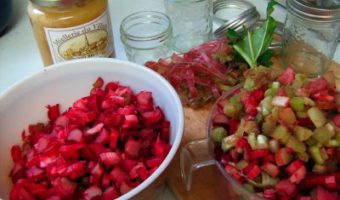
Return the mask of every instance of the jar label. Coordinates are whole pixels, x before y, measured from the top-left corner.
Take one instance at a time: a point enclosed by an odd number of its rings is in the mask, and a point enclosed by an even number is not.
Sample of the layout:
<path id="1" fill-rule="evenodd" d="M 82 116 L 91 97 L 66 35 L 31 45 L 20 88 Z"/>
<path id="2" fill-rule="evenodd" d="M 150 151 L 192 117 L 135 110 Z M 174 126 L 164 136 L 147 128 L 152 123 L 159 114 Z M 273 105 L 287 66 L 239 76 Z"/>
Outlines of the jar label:
<path id="1" fill-rule="evenodd" d="M 44 28 L 49 47 L 51 53 L 52 59 L 54 63 L 58 63 L 67 60 L 79 58 L 94 57 L 109 57 L 114 53 L 112 28 L 108 10 L 104 12 L 104 13 L 97 18 L 91 21 L 84 24 L 72 27 L 64 28 Z"/>

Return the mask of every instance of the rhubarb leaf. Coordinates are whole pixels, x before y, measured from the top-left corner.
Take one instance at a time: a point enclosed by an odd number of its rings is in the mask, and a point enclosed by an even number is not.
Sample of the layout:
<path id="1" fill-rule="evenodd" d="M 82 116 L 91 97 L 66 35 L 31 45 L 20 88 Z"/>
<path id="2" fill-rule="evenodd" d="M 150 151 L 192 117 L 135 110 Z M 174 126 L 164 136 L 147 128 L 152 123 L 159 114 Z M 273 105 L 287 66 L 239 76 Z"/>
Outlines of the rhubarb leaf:
<path id="1" fill-rule="evenodd" d="M 248 30 L 244 38 L 233 45 L 233 47 L 244 59 L 249 65 L 252 69 L 253 68 L 258 65 L 257 61 L 260 56 L 265 52 L 266 52 L 268 48 L 272 41 L 273 34 L 276 27 L 276 22 L 272 16 L 270 15 L 273 11 L 273 6 L 276 4 L 272 1 L 268 4 L 267 11 L 267 18 L 265 22 L 258 28 L 253 31 Z"/>

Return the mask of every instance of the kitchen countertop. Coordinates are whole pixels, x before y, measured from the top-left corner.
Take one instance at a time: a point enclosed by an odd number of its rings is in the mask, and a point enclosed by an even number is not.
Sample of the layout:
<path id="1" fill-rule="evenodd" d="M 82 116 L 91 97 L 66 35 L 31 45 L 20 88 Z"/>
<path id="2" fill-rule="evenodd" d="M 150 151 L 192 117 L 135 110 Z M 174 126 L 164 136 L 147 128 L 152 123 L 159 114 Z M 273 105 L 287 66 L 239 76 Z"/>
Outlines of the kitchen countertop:
<path id="1" fill-rule="evenodd" d="M 7 32 L 2 36 L 0 38 L 0 95 L 17 82 L 43 69 L 43 65 L 35 39 L 32 30 L 26 10 L 28 0 L 13 0 L 13 14 L 10 25 Z M 147 10 L 155 10 L 164 12 L 163 0 L 144 0 L 142 4 L 140 0 L 109 0 L 109 10 L 112 22 L 116 54 L 116 58 L 126 60 L 126 55 L 120 40 L 119 27 L 121 20 L 126 16 L 136 11 Z M 264 16 L 267 0 L 252 0 L 251 2 L 257 7 L 262 16 Z M 274 13 L 274 17 L 279 21 L 284 22 L 285 10 L 279 6 Z M 160 196 L 159 199 L 175 199 L 171 191 L 166 187 L 164 187 L 164 195 Z M 340 49 L 338 47 L 335 60 L 338 62 L 340 61 Z"/>

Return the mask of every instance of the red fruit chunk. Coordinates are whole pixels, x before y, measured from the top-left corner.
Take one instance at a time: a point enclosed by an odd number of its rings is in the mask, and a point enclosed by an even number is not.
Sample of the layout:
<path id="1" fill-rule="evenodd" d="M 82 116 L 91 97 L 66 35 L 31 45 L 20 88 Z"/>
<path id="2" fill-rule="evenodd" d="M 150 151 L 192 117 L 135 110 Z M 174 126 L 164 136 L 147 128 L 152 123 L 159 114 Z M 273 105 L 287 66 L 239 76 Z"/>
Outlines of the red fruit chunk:
<path id="1" fill-rule="evenodd" d="M 83 196 L 84 194 L 84 199 L 86 200 L 90 200 L 100 197 L 102 195 L 102 191 L 99 187 L 93 186 L 90 187 L 85 190 Z"/>
<path id="2" fill-rule="evenodd" d="M 337 189 L 337 180 L 335 176 L 333 175 L 329 176 L 328 175 L 325 179 L 325 187 L 329 189 L 333 189 L 333 190 Z"/>
<path id="3" fill-rule="evenodd" d="M 82 131 L 78 129 L 73 129 L 75 130 L 70 131 L 69 136 L 68 134 L 67 140 L 77 142 L 82 142 L 83 137 L 83 133 Z"/>
<path id="4" fill-rule="evenodd" d="M 119 134 L 117 130 L 113 129 L 112 131 L 111 129 L 110 138 L 109 145 L 112 150 L 116 149 L 118 140 Z"/>
<path id="5" fill-rule="evenodd" d="M 137 158 L 139 156 L 139 152 L 141 148 L 142 147 L 140 142 L 132 139 L 129 139 L 125 144 L 125 153 L 133 158 Z"/>
<path id="6" fill-rule="evenodd" d="M 339 200 L 340 197 L 338 193 L 336 192 L 332 192 L 328 191 L 323 188 L 319 186 L 316 188 L 315 195 L 315 199 L 318 200 Z"/>
<path id="7" fill-rule="evenodd" d="M 89 129 L 85 132 L 85 135 L 94 135 L 98 133 L 103 130 L 104 125 L 103 123 L 99 123 L 97 124 L 91 128 Z"/>
<path id="8" fill-rule="evenodd" d="M 152 147 L 152 151 L 156 157 L 163 159 L 164 159 L 170 150 L 171 149 L 171 145 L 170 145 L 166 143 L 159 137 L 157 137 L 157 140 L 153 143 Z"/>
<path id="9" fill-rule="evenodd" d="M 278 80 L 281 84 L 286 85 L 288 85 L 292 84 L 295 79 L 295 74 L 292 68 L 290 67 L 289 67 L 279 76 Z"/>
<path id="10" fill-rule="evenodd" d="M 217 112 L 214 116 L 212 120 L 212 121 L 215 126 L 228 125 L 229 121 L 228 117 L 225 115 L 221 113 Z"/>
<path id="11" fill-rule="evenodd" d="M 84 162 L 83 161 L 79 161 L 77 162 L 72 164 L 67 167 L 66 174 L 69 178 L 73 180 L 78 178 L 85 174 L 87 171 L 87 167 L 86 167 Z"/>
<path id="12" fill-rule="evenodd" d="M 102 195 L 102 200 L 112 200 L 118 198 L 120 195 L 119 194 L 114 187 L 109 187 L 107 188 L 106 188 Z"/>
<path id="13" fill-rule="evenodd" d="M 254 164 L 249 164 L 244 170 L 244 171 L 249 179 L 255 179 L 259 174 L 260 176 L 261 170 L 261 169 L 258 165 Z"/>
<path id="14" fill-rule="evenodd" d="M 67 145 L 62 145 L 59 150 L 61 156 L 66 159 L 77 160 L 79 157 L 80 149 L 84 148 L 85 146 L 85 144 L 77 143 L 73 144 Z"/>
<path id="15" fill-rule="evenodd" d="M 98 77 L 96 81 L 93 83 L 93 87 L 95 88 L 99 88 L 103 87 L 104 83 L 104 79 L 103 81 L 102 77 Z"/>
<path id="16" fill-rule="evenodd" d="M 103 128 L 102 130 L 97 137 L 94 142 L 97 143 L 99 143 L 103 145 L 106 145 L 110 140 L 109 131 L 108 133 L 107 129 Z"/>
<path id="17" fill-rule="evenodd" d="M 94 185 L 98 185 L 101 177 L 102 177 L 103 173 L 103 169 L 101 165 L 98 162 L 93 168 L 91 171 L 90 183 Z"/>
<path id="18" fill-rule="evenodd" d="M 14 145 L 13 147 L 12 145 L 11 151 L 11 155 L 13 162 L 17 162 L 21 160 L 22 160 L 22 154 L 21 149 L 19 145 Z"/>
<path id="19" fill-rule="evenodd" d="M 123 182 L 120 187 L 120 192 L 121 194 L 125 194 L 131 190 L 134 189 L 125 182 Z"/>
<path id="20" fill-rule="evenodd" d="M 333 119 L 333 123 L 339 128 L 340 128 L 340 114 L 337 114 Z"/>
<path id="21" fill-rule="evenodd" d="M 105 152 L 100 154 L 99 155 L 100 159 L 106 167 L 110 167 L 120 163 L 121 162 L 121 158 L 120 157 L 117 153 L 113 152 Z"/>
<path id="22" fill-rule="evenodd" d="M 142 116 L 145 124 L 148 125 L 154 124 L 158 122 L 163 119 L 163 114 L 160 109 L 160 108 L 156 107 L 158 108 L 154 108 L 156 109 L 152 111 L 147 111 L 142 113 Z"/>
<path id="23" fill-rule="evenodd" d="M 228 164 L 226 165 L 225 166 L 226 173 L 227 171 L 232 177 L 241 182 L 242 176 L 241 176 L 239 171 L 234 167 Z"/>
<path id="24" fill-rule="evenodd" d="M 251 153 L 251 159 L 255 160 L 265 157 L 269 155 L 269 151 L 266 149 L 256 149 L 258 150 L 253 150 Z"/>
<path id="25" fill-rule="evenodd" d="M 288 149 L 286 148 L 280 148 L 275 154 L 275 159 L 276 163 L 278 166 L 282 166 L 287 164 L 291 161 L 292 157 L 292 155 L 290 154 Z"/>
<path id="26" fill-rule="evenodd" d="M 55 195 L 57 195 L 63 197 L 68 197 L 73 194 L 77 187 L 77 184 L 64 177 L 58 177 L 52 181 L 52 185 L 54 186 L 55 190 Z"/>
<path id="27" fill-rule="evenodd" d="M 115 183 L 116 186 L 119 187 L 120 187 L 122 183 L 130 179 L 129 178 L 129 177 L 127 173 L 123 171 L 120 167 L 116 166 L 117 167 L 114 167 L 110 174 L 112 179 Z"/>
<path id="28" fill-rule="evenodd" d="M 25 189 L 21 187 L 14 187 L 11 192 L 10 195 L 10 199 L 13 200 L 35 200 L 35 197 L 31 194 Z"/>
<path id="29" fill-rule="evenodd" d="M 146 111 L 154 109 L 153 108 L 153 102 L 152 93 L 148 91 L 140 91 L 136 96 L 137 103 L 137 107 L 142 111 Z"/>
<path id="30" fill-rule="evenodd" d="M 133 114 L 131 114 L 123 116 L 125 117 L 125 119 L 122 126 L 125 129 L 134 128 L 139 126 L 139 121 L 137 116 Z"/>
<path id="31" fill-rule="evenodd" d="M 276 190 L 272 189 L 265 189 L 263 192 L 263 197 L 269 200 L 276 200 Z"/>
<path id="32" fill-rule="evenodd" d="M 293 161 L 287 168 L 286 166 L 286 171 L 291 175 L 297 171 L 300 167 L 304 166 L 304 163 L 300 160 L 297 160 Z"/>
<path id="33" fill-rule="evenodd" d="M 304 88 L 308 90 L 308 92 L 313 94 L 317 92 L 321 92 L 327 90 L 328 90 L 328 83 L 326 79 L 324 77 L 320 76 L 317 78 L 307 82 L 303 87 Z"/>
<path id="34" fill-rule="evenodd" d="M 52 106 L 49 105 L 47 106 L 48 110 L 48 116 L 49 120 L 54 121 L 60 116 L 60 113 L 59 104 L 56 104 Z"/>
<path id="35" fill-rule="evenodd" d="M 289 178 L 290 182 L 297 184 L 301 182 L 305 177 L 306 173 L 306 169 L 305 166 L 302 166 L 296 170 Z"/>
<path id="36" fill-rule="evenodd" d="M 234 119 L 234 118 L 230 120 L 229 127 L 230 133 L 233 134 L 237 131 L 238 126 L 240 122 L 238 119 Z"/>
<path id="37" fill-rule="evenodd" d="M 279 192 L 286 194 L 286 195 L 291 196 L 296 193 L 297 189 L 295 184 L 291 183 L 288 179 L 284 179 L 282 180 L 281 180 L 276 184 L 275 189 Z"/>
<path id="38" fill-rule="evenodd" d="M 162 159 L 158 158 L 152 158 L 154 159 L 150 159 L 146 161 L 147 166 L 150 168 L 156 168 L 162 163 Z"/>
<path id="39" fill-rule="evenodd" d="M 273 177 L 276 178 L 279 173 L 280 172 L 278 167 L 274 164 L 267 162 L 265 163 L 261 166 L 262 170 L 263 170 L 269 174 Z"/>

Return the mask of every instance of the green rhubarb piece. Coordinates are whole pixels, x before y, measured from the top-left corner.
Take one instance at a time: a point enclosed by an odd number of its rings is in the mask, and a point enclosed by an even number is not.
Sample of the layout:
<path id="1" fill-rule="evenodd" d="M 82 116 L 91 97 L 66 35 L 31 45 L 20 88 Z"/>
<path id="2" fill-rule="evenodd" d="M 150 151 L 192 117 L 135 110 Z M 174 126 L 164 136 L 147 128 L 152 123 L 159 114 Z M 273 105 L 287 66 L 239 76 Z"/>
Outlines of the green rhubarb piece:
<path id="1" fill-rule="evenodd" d="M 292 84 L 293 87 L 296 88 L 301 88 L 303 85 L 307 80 L 307 79 L 306 75 L 298 73 L 296 75 L 295 73 L 295 78 Z"/>
<path id="2" fill-rule="evenodd" d="M 228 102 L 224 105 L 223 109 L 223 113 L 229 117 L 236 117 L 238 115 L 239 111 L 233 103 L 229 102 Z"/>
<path id="3" fill-rule="evenodd" d="M 291 86 L 285 86 L 284 89 L 285 92 L 288 97 L 294 97 L 295 95 L 295 93 L 296 89 Z"/>
<path id="4" fill-rule="evenodd" d="M 264 116 L 261 114 L 259 113 L 257 114 L 255 119 L 258 124 L 262 124 L 263 120 L 264 120 Z"/>
<path id="5" fill-rule="evenodd" d="M 294 125 L 295 124 L 297 120 L 293 110 L 292 109 L 288 107 L 289 108 L 286 108 L 282 109 L 279 113 L 279 117 L 283 124 L 284 124 L 290 127 Z"/>
<path id="6" fill-rule="evenodd" d="M 320 174 L 323 174 L 327 172 L 327 167 L 325 165 L 315 164 L 312 169 L 312 173 L 313 172 Z"/>
<path id="7" fill-rule="evenodd" d="M 258 135 L 257 136 L 257 143 L 256 147 L 259 149 L 267 149 L 269 148 L 269 144 L 268 139 L 265 135 L 260 134 Z"/>
<path id="8" fill-rule="evenodd" d="M 294 133 L 299 141 L 305 141 L 309 139 L 313 134 L 313 132 L 309 129 L 299 126 L 296 126 L 294 129 Z"/>
<path id="9" fill-rule="evenodd" d="M 269 115 L 270 114 L 273 107 L 272 103 L 271 103 L 273 98 L 270 96 L 268 96 L 266 97 L 262 100 L 260 104 L 261 106 L 260 105 L 262 115 L 265 116 Z"/>
<path id="10" fill-rule="evenodd" d="M 335 134 L 334 129 L 330 128 L 329 126 L 325 125 L 325 126 L 317 128 L 314 131 L 313 138 L 318 142 L 322 144 L 327 144 L 334 135 Z"/>
<path id="11" fill-rule="evenodd" d="M 249 134 L 249 133 L 253 133 L 257 134 L 261 132 L 260 131 L 257 123 L 255 122 L 257 121 L 250 121 L 246 120 L 244 124 L 244 131 Z"/>
<path id="12" fill-rule="evenodd" d="M 297 153 L 297 158 L 302 161 L 307 162 L 308 162 L 309 158 L 310 157 L 308 153 L 304 152 L 305 153 Z"/>
<path id="13" fill-rule="evenodd" d="M 269 142 L 269 150 L 274 153 L 278 152 L 277 151 L 280 147 L 279 141 L 275 139 L 271 139 Z"/>
<path id="14" fill-rule="evenodd" d="M 326 146 L 331 147 L 340 147 L 340 142 L 339 141 L 335 139 L 331 139 L 326 145 Z"/>
<path id="15" fill-rule="evenodd" d="M 295 97 L 291 98 L 290 102 L 290 106 L 292 107 L 294 111 L 299 112 L 303 111 L 304 109 L 304 102 L 302 98 L 298 97 Z"/>
<path id="16" fill-rule="evenodd" d="M 310 138 L 305 141 L 305 142 L 308 146 L 312 146 L 317 144 L 317 141 L 312 137 L 310 137 Z"/>
<path id="17" fill-rule="evenodd" d="M 261 175 L 262 179 L 262 183 L 263 187 L 274 187 L 277 183 L 278 181 L 279 180 L 274 178 L 268 174 L 264 172 L 262 172 Z"/>
<path id="18" fill-rule="evenodd" d="M 320 150 L 320 147 L 319 147 L 315 145 L 314 146 L 310 146 L 308 149 L 309 152 L 311 157 L 314 161 L 316 164 L 323 165 L 325 160 L 322 158 Z"/>
<path id="19" fill-rule="evenodd" d="M 290 137 L 290 134 L 287 128 L 288 127 L 286 127 L 282 125 L 278 125 L 271 136 L 276 139 L 280 141 L 281 143 L 286 144 L 288 141 Z"/>
<path id="20" fill-rule="evenodd" d="M 274 120 L 277 120 L 275 121 L 279 120 L 279 114 L 281 110 L 279 107 L 275 106 L 272 108 L 271 115 L 273 116 Z"/>
<path id="21" fill-rule="evenodd" d="M 314 107 L 316 104 L 311 98 L 307 97 L 302 97 L 303 100 L 305 105 Z"/>
<path id="22" fill-rule="evenodd" d="M 248 166 L 248 162 L 244 160 L 240 160 L 236 165 L 236 168 L 240 170 L 242 170 Z"/>
<path id="23" fill-rule="evenodd" d="M 270 136 L 272 134 L 276 127 L 277 121 L 273 116 L 274 115 L 269 115 L 265 117 L 265 120 L 263 124 L 262 125 L 262 131 L 265 135 Z"/>
<path id="24" fill-rule="evenodd" d="M 219 143 L 221 143 L 222 139 L 226 137 L 228 134 L 228 133 L 225 128 L 221 127 L 217 127 L 213 129 L 211 135 L 212 138 L 214 142 Z"/>
<path id="25" fill-rule="evenodd" d="M 248 91 L 251 90 L 255 89 L 256 88 L 256 84 L 253 79 L 249 78 L 247 78 L 244 83 L 243 88 L 243 89 Z"/>
<path id="26" fill-rule="evenodd" d="M 257 143 L 256 134 L 252 132 L 252 133 L 249 134 L 247 138 L 248 142 L 252 149 L 256 149 L 257 145 Z"/>
<path id="27" fill-rule="evenodd" d="M 329 157 L 325 148 L 320 148 L 320 154 L 323 160 L 328 160 Z"/>
<path id="28" fill-rule="evenodd" d="M 237 130 L 235 134 L 236 135 L 240 137 L 242 137 L 244 133 L 245 129 L 244 131 L 245 122 L 246 121 L 242 118 L 238 126 Z"/>
<path id="29" fill-rule="evenodd" d="M 235 146 L 237 141 L 240 138 L 236 135 L 235 134 L 228 136 L 222 139 L 221 146 L 222 150 L 225 152 L 229 151 L 229 150 Z"/>
<path id="30" fill-rule="evenodd" d="M 250 192 L 255 192 L 255 190 L 253 186 L 251 184 L 246 183 L 242 185 L 244 186 L 243 187 Z"/>
<path id="31" fill-rule="evenodd" d="M 286 147 L 288 147 L 294 150 L 295 152 L 302 153 L 306 152 L 306 145 L 302 142 L 298 140 L 295 136 L 291 136 L 288 141 L 286 145 Z"/>
<path id="32" fill-rule="evenodd" d="M 229 91 L 232 87 L 228 85 L 224 84 L 218 84 L 218 87 L 223 91 Z"/>
<path id="33" fill-rule="evenodd" d="M 324 114 L 321 110 L 316 107 L 311 107 L 307 112 L 308 115 L 310 119 L 317 128 L 322 127 L 327 121 L 327 120 L 324 115 Z"/>
<path id="34" fill-rule="evenodd" d="M 297 117 L 300 118 L 307 118 L 308 116 L 307 112 L 296 112 Z"/>
<path id="35" fill-rule="evenodd" d="M 269 87 L 265 92 L 265 96 L 269 96 L 273 97 L 277 95 L 280 85 L 279 82 L 275 82 L 271 83 Z"/>

